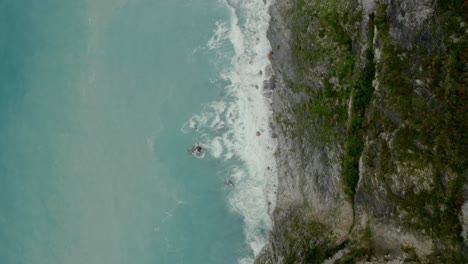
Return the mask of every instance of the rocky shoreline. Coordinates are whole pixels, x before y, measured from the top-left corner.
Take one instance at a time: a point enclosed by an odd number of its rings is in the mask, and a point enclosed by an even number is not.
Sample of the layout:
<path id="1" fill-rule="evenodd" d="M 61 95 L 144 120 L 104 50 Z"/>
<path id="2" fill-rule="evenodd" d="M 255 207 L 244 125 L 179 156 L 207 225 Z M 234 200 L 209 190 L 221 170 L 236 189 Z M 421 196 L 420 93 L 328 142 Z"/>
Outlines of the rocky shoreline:
<path id="1" fill-rule="evenodd" d="M 276 208 L 272 216 L 274 224 L 269 243 L 257 258 L 255 263 L 367 263 L 408 262 L 465 263 L 468 255 L 467 234 L 468 197 L 466 155 L 466 130 L 468 66 L 467 46 L 468 4 L 458 1 L 448 4 L 442 1 L 352 0 L 277 0 L 270 8 L 271 20 L 268 35 L 272 49 L 270 56 L 274 74 L 269 84 L 272 94 L 274 116 L 273 127 L 278 139 L 277 161 L 278 167 L 278 184 Z"/>

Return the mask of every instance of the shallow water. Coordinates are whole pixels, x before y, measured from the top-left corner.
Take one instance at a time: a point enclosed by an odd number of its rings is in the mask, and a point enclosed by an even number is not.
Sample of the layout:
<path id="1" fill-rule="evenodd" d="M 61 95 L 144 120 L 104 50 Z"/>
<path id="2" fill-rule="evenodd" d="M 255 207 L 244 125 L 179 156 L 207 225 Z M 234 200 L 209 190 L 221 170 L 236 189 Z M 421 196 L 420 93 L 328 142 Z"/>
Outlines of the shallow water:
<path id="1" fill-rule="evenodd" d="M 246 7 L 246 2 L 236 1 L 233 9 L 221 1 L 141 0 L 104 0 L 83 2 L 54 0 L 44 1 L 0 1 L 0 263 L 248 263 L 264 244 L 270 224 L 266 199 L 273 200 L 274 164 L 270 164 L 275 143 L 268 137 L 268 105 L 261 88 L 268 65 L 266 58 L 269 46 L 264 36 L 265 23 L 249 20 L 250 11 L 263 12 L 267 5 Z M 195 142 L 202 144 L 205 156 L 200 159 L 186 152 Z M 235 189 L 224 185 L 226 178 L 235 181 Z M 252 35 L 248 36 L 245 25 L 253 25 Z M 258 138 L 254 133 L 261 130 L 263 134 Z"/>

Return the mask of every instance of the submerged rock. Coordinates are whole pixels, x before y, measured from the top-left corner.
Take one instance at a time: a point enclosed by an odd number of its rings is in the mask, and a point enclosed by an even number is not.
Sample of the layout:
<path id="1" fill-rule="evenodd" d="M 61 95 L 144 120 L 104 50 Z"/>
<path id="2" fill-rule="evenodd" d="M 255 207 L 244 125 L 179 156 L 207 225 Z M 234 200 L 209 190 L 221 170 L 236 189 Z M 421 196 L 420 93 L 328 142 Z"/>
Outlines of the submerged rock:
<path id="1" fill-rule="evenodd" d="M 201 145 L 200 144 L 197 144 L 193 145 L 191 149 L 189 150 L 189 154 L 190 153 L 195 156 L 199 157 L 203 155 L 203 149 Z"/>

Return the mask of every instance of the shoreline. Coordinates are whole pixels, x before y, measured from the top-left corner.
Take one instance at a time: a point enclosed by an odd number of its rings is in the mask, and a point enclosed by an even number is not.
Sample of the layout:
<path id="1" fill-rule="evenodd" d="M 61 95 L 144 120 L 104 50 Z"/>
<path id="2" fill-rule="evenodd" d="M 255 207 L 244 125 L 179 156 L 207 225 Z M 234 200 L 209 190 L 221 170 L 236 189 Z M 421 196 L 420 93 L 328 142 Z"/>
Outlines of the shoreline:
<path id="1" fill-rule="evenodd" d="M 266 37 L 266 31 L 268 27 L 269 16 L 268 12 L 269 2 L 243 2 L 238 6 L 228 3 L 232 13 L 231 26 L 228 38 L 235 50 L 235 56 L 232 61 L 232 70 L 226 75 L 232 83 L 228 89 L 235 102 L 238 119 L 233 122 L 234 132 L 234 138 L 240 147 L 235 149 L 236 155 L 242 160 L 246 167 L 245 176 L 239 175 L 235 179 L 241 184 L 233 192 L 229 198 L 231 207 L 244 218 L 246 241 L 256 258 L 268 241 L 266 230 L 271 230 L 272 225 L 270 216 L 275 206 L 276 197 L 274 189 L 276 185 L 276 165 L 274 161 L 274 152 L 276 148 L 276 140 L 272 138 L 269 125 L 271 120 L 271 111 L 268 98 L 265 94 L 266 90 L 264 84 L 271 76 L 271 67 L 267 57 L 270 47 L 269 42 Z M 243 258 L 238 263 L 253 263 L 255 259 Z"/>
<path id="2" fill-rule="evenodd" d="M 228 22 L 217 21 L 212 35 L 207 44 L 207 50 L 215 50 L 220 49 L 220 56 L 225 56 L 224 51 L 228 42 L 232 46 L 233 56 L 227 66 L 219 71 L 221 79 L 229 84 L 224 87 L 225 95 L 211 103 L 199 114 L 192 116 L 184 126 L 183 130 L 190 128 L 199 131 L 201 140 L 200 145 L 207 150 L 211 158 L 227 161 L 228 166 L 225 181 L 232 184 L 228 196 L 228 207 L 243 218 L 245 242 L 251 253 L 246 256 L 240 256 L 238 263 L 243 264 L 251 264 L 268 242 L 268 233 L 272 228 L 271 216 L 275 207 L 276 197 L 277 176 L 274 154 L 277 144 L 276 140 L 272 135 L 270 126 L 272 119 L 272 113 L 270 105 L 269 91 L 266 86 L 272 75 L 272 70 L 268 57 L 271 47 L 266 35 L 270 17 L 268 13 L 270 1 L 241 1 L 237 2 L 228 1 L 224 2 L 231 16 Z"/>

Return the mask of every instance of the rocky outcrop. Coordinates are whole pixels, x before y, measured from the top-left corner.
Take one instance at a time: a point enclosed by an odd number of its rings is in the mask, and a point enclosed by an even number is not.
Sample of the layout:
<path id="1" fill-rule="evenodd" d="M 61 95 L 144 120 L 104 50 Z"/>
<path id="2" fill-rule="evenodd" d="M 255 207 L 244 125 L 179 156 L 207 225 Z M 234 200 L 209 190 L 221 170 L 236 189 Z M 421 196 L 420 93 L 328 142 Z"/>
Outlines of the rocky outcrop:
<path id="1" fill-rule="evenodd" d="M 274 224 L 269 243 L 255 263 L 391 263 L 405 260 L 419 262 L 463 263 L 467 256 L 467 202 L 466 126 L 468 74 L 467 4 L 432 0 L 417 1 L 377 0 L 277 0 L 270 9 L 271 19 L 268 35 L 273 49 L 270 55 L 275 75 L 271 82 L 274 116 L 274 128 L 279 144 L 277 152 L 278 174 L 277 204 L 273 217 Z"/>

